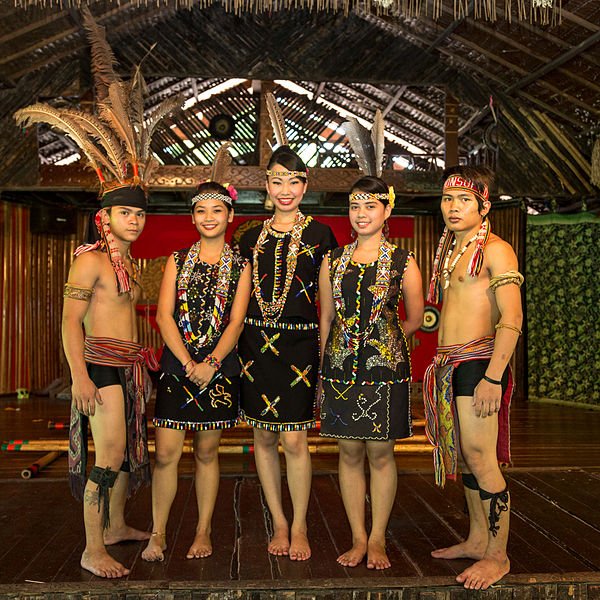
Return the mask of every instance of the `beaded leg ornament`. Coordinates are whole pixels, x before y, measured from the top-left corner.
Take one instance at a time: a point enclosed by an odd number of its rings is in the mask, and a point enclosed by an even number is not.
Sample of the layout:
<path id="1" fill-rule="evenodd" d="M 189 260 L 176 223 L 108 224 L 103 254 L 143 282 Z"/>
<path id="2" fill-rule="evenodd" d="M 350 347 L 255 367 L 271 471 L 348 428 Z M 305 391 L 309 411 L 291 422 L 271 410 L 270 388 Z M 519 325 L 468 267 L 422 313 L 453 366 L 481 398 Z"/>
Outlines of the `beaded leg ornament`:
<path id="1" fill-rule="evenodd" d="M 489 531 L 492 533 L 493 537 L 496 537 L 500 528 L 498 524 L 502 513 L 509 511 L 510 501 L 510 494 L 507 486 L 503 491 L 496 493 L 487 492 L 487 491 L 480 488 L 479 494 L 482 501 L 490 500 L 490 506 L 488 518 L 489 520 Z"/>

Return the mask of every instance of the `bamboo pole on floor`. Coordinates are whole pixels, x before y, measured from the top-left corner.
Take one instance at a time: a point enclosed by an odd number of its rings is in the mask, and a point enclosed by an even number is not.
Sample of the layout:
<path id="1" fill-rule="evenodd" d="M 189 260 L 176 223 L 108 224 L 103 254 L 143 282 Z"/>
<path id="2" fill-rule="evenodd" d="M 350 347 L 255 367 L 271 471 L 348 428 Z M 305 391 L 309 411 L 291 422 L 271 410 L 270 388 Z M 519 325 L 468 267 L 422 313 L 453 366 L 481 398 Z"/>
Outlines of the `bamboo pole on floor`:
<path id="1" fill-rule="evenodd" d="M 55 461 L 65 453 L 61 451 L 51 451 L 21 471 L 21 477 L 24 479 L 28 479 L 32 478 L 37 477 L 42 470 Z"/>
<path id="2" fill-rule="evenodd" d="M 2 443 L 1 450 L 5 451 L 36 452 L 68 451 L 69 445 L 69 440 L 11 440 Z M 432 446 L 428 443 L 400 443 L 395 445 L 394 450 L 395 454 L 419 454 L 432 452 Z M 241 454 L 254 453 L 254 444 L 236 444 L 219 446 L 219 454 Z M 308 443 L 310 454 L 335 454 L 339 452 L 337 443 L 332 442 L 324 443 Z M 192 440 L 186 440 L 183 449 L 184 454 L 194 452 Z M 155 443 L 151 440 L 148 444 L 149 452 L 155 452 Z M 94 452 L 94 445 L 92 441 L 88 445 L 88 452 Z M 281 445 L 278 452 L 283 453 Z"/>

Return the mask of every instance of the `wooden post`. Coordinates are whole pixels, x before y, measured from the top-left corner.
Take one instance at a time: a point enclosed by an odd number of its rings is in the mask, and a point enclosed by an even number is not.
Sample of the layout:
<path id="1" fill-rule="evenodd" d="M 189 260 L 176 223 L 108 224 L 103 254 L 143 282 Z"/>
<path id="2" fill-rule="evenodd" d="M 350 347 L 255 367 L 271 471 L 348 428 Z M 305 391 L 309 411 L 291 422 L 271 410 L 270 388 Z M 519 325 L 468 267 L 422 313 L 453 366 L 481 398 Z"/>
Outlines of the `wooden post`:
<path id="1" fill-rule="evenodd" d="M 260 81 L 260 101 L 259 124 L 259 165 L 261 169 L 266 169 L 270 157 L 272 153 L 271 148 L 271 143 L 273 140 L 273 131 L 266 104 L 265 95 L 268 92 L 273 92 L 274 84 L 272 81 Z"/>
<path id="2" fill-rule="evenodd" d="M 445 102 L 445 167 L 458 165 L 459 161 L 458 130 L 458 100 L 446 89 Z"/>

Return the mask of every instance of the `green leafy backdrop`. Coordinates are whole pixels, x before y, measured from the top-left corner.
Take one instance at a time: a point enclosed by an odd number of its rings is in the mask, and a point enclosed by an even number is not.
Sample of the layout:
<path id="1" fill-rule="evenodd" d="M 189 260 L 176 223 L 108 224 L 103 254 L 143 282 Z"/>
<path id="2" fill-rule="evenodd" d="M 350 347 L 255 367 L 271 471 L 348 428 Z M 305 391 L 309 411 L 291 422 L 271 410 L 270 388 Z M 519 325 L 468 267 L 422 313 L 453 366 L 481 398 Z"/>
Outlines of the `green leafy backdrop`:
<path id="1" fill-rule="evenodd" d="M 599 317 L 600 295 L 600 219 L 584 213 L 577 215 L 549 215 L 528 217 L 526 247 L 526 300 L 527 304 L 529 396 L 569 402 L 600 404 L 600 334 Z"/>

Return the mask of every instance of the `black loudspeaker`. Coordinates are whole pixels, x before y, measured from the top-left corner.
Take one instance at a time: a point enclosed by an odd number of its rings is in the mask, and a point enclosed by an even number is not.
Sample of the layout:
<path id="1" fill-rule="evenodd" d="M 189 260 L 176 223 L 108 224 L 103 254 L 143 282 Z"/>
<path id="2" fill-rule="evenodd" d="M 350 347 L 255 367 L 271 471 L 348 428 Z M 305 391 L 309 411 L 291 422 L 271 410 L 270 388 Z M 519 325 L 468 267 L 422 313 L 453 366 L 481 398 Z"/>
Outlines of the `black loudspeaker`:
<path id="1" fill-rule="evenodd" d="M 235 129 L 235 124 L 234 120 L 230 115 L 222 114 L 218 114 L 211 119 L 209 123 L 209 131 L 214 139 L 225 140 L 229 139 L 233 136 Z"/>
<path id="2" fill-rule="evenodd" d="M 77 231 L 77 213 L 74 208 L 40 205 L 32 205 L 30 211 L 30 232 L 34 234 L 67 235 L 75 234 Z"/>

